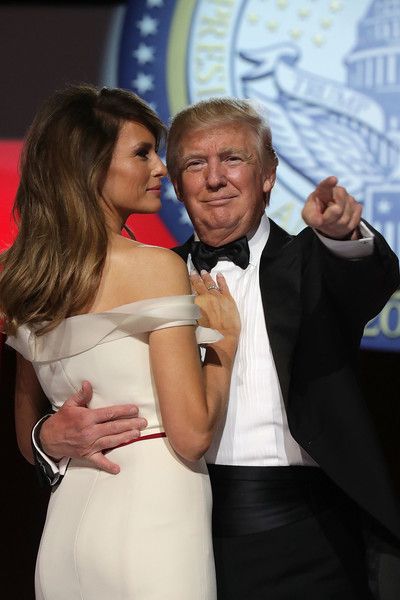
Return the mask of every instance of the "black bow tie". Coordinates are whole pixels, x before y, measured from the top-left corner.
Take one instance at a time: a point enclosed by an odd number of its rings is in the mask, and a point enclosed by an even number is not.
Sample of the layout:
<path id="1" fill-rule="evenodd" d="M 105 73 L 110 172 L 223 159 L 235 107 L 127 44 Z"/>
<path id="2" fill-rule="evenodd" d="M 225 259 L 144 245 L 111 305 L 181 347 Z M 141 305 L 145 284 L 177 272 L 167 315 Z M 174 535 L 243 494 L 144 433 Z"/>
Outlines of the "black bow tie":
<path id="1" fill-rule="evenodd" d="M 209 271 L 216 265 L 219 260 L 227 259 L 244 269 L 249 265 L 250 252 L 247 239 L 245 236 L 223 246 L 215 247 L 208 245 L 200 241 L 192 241 L 191 252 L 190 251 L 192 262 L 199 273 L 203 269 Z"/>

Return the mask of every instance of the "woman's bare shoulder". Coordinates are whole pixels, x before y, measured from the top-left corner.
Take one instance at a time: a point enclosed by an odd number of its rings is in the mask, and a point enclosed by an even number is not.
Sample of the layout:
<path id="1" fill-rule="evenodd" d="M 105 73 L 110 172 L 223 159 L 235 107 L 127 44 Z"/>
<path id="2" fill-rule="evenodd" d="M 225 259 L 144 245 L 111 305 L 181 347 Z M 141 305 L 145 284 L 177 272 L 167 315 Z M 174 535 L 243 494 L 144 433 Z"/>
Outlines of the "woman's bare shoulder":
<path id="1" fill-rule="evenodd" d="M 186 264 L 179 255 L 169 249 L 161 247 L 134 243 L 129 239 L 126 243 L 122 243 L 114 254 L 113 261 L 113 270 L 115 275 L 123 276 L 131 286 L 133 294 L 145 297 L 155 297 L 163 295 L 186 294 L 191 292 Z"/>

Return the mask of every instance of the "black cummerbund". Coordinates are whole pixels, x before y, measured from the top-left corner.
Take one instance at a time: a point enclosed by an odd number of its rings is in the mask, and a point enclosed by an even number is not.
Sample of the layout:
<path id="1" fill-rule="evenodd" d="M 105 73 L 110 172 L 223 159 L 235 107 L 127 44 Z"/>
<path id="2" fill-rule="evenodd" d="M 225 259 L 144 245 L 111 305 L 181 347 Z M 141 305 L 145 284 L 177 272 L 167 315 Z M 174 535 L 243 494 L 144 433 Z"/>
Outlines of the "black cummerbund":
<path id="1" fill-rule="evenodd" d="M 257 533 L 292 523 L 335 507 L 352 504 L 344 493 L 317 467 L 296 466 L 280 467 L 242 467 L 208 464 L 213 494 L 213 534 L 217 537 L 233 536 Z"/>

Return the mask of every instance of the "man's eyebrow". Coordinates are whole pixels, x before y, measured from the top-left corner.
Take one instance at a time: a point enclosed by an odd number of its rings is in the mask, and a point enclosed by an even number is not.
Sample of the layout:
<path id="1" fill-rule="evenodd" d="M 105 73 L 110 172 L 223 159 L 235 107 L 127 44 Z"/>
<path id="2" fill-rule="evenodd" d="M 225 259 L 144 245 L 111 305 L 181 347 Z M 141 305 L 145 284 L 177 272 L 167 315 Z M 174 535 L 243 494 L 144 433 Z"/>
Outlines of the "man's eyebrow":
<path id="1" fill-rule="evenodd" d="M 239 154 L 243 156 L 252 156 L 252 154 L 248 152 L 243 148 L 239 147 L 227 147 L 221 149 L 218 153 L 218 155 L 223 157 L 227 155 L 234 154 Z M 204 158 L 207 154 L 206 152 L 196 151 L 192 151 L 194 152 L 189 152 L 185 154 L 180 157 L 183 162 L 189 159 L 198 158 Z"/>
<path id="2" fill-rule="evenodd" d="M 219 153 L 220 156 L 224 156 L 232 154 L 238 154 L 244 156 L 248 156 L 249 154 L 243 148 L 239 147 L 226 147 L 228 148 L 223 148 Z"/>
<path id="3" fill-rule="evenodd" d="M 219 157 L 223 159 L 231 155 L 234 155 L 239 156 L 242 158 L 246 161 L 254 161 L 255 159 L 255 154 L 242 147 L 228 147 L 230 148 L 222 149 L 219 153 Z"/>

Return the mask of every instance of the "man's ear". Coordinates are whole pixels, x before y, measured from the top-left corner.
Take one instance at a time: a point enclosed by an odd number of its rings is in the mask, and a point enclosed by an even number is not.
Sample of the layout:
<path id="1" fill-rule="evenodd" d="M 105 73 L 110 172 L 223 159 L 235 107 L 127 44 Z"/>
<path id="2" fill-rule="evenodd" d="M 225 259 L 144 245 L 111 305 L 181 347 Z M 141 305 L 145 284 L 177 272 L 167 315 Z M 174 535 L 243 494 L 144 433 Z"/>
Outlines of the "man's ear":
<path id="1" fill-rule="evenodd" d="M 272 189 L 275 183 L 276 177 L 276 171 L 274 170 L 268 174 L 264 176 L 263 187 L 265 206 L 265 207 L 269 205 L 270 195 Z"/>
<path id="2" fill-rule="evenodd" d="M 264 176 L 263 186 L 263 190 L 266 194 L 270 192 L 272 189 L 275 183 L 276 178 L 276 174 L 275 169 L 274 171 Z"/>

